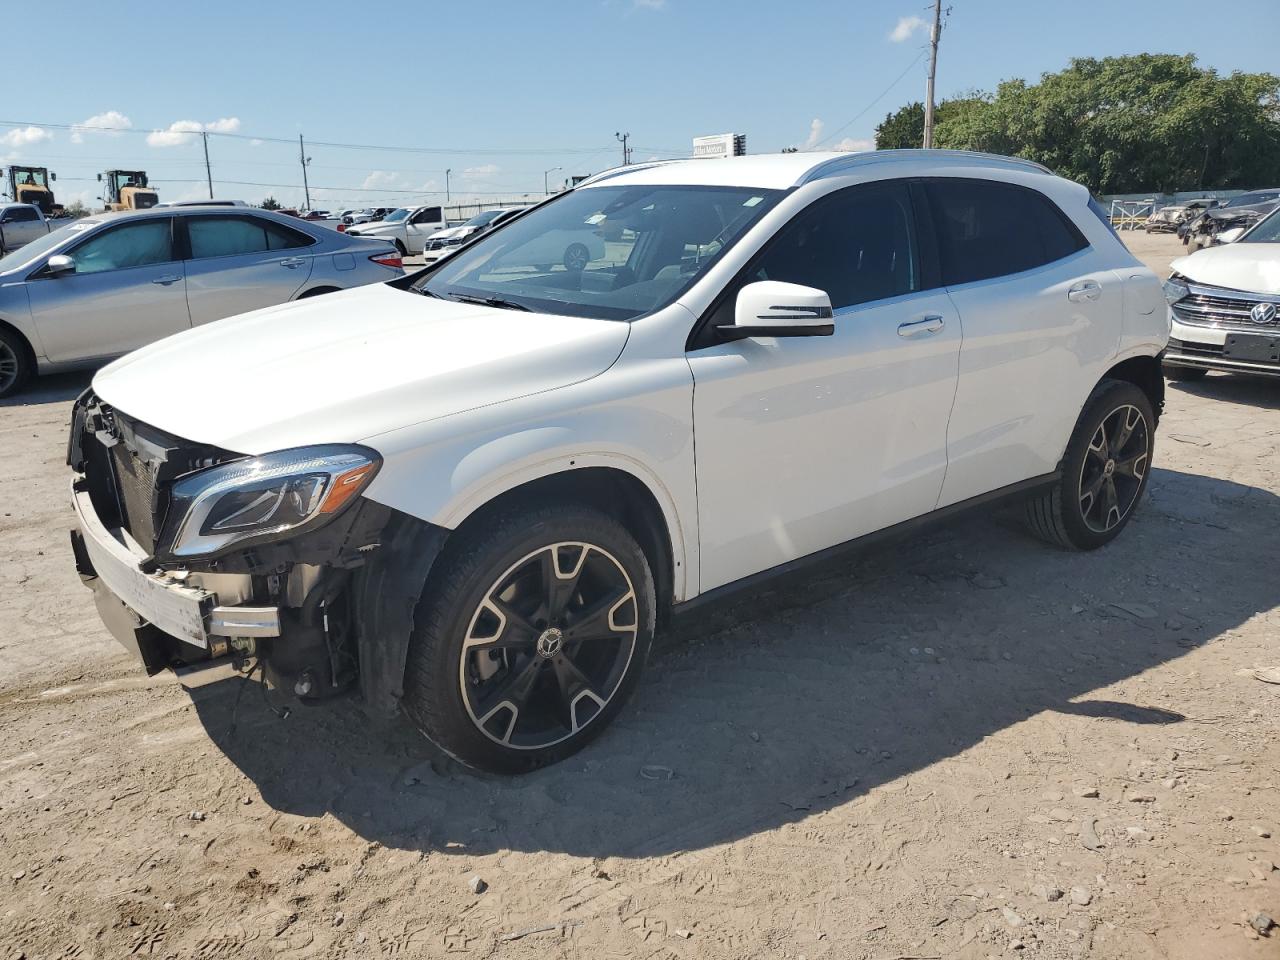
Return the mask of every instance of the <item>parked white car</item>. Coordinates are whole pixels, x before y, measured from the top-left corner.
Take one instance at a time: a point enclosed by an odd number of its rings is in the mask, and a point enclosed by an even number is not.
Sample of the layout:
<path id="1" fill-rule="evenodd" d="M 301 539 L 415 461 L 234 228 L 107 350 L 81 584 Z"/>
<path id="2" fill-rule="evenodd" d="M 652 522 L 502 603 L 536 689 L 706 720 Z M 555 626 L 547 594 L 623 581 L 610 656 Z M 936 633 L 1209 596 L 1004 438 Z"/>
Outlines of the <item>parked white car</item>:
<path id="1" fill-rule="evenodd" d="M 106 367 L 75 405 L 70 445 L 77 563 L 111 631 L 153 671 L 172 665 L 188 682 L 259 667 L 281 689 L 314 700 L 354 686 L 374 711 L 403 713 L 449 754 L 485 770 L 522 771 L 566 757 L 602 731 L 634 689 L 658 623 L 698 602 L 725 597 L 886 531 L 902 531 L 994 499 L 1022 499 L 1033 531 L 1059 546 L 1089 550 L 1110 542 L 1130 520 L 1147 482 L 1164 387 L 1159 358 L 1168 337 L 1160 281 L 1128 252 L 1084 189 L 1029 162 L 974 154 L 915 150 L 851 154 L 810 153 L 633 165 L 594 177 L 403 280 L 246 315 L 171 338 Z M 565 256 L 568 242 L 583 244 L 586 256 Z"/>
<path id="2" fill-rule="evenodd" d="M 1212 369 L 1257 374 L 1280 375 L 1280 208 L 1225 245 L 1209 247 L 1174 261 L 1165 288 L 1170 307 L 1171 334 L 1165 360 L 1166 375 L 1173 380 L 1199 380 Z"/>
<path id="3" fill-rule="evenodd" d="M 0 255 L 16 250 L 30 242 L 48 234 L 52 230 L 69 222 L 64 219 L 56 222 L 48 220 L 37 205 L 22 203 L 0 203 Z"/>
<path id="4" fill-rule="evenodd" d="M 453 253 L 466 240 L 478 234 L 495 227 L 523 208 L 495 208 L 475 215 L 460 225 L 439 230 L 429 236 L 425 242 L 423 252 L 424 262 L 432 263 Z"/>
<path id="5" fill-rule="evenodd" d="M 395 210 L 379 221 L 363 223 L 345 230 L 348 235 L 387 240 L 393 242 L 403 256 L 422 253 L 428 237 L 447 226 L 443 208 L 438 204 Z"/>

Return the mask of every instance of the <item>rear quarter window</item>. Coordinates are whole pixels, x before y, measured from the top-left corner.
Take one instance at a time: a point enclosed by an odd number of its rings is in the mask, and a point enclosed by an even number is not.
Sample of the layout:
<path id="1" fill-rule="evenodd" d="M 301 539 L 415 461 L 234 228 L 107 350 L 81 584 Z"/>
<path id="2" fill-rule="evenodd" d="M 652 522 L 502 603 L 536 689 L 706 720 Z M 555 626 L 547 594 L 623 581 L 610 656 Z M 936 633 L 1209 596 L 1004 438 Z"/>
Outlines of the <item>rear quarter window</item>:
<path id="1" fill-rule="evenodd" d="M 937 234 L 943 285 L 954 285 L 1018 273 L 1062 259 L 1089 245 L 1079 230 L 1051 200 L 1034 189 L 998 181 L 956 178 L 931 180 L 925 183 L 934 225 Z"/>

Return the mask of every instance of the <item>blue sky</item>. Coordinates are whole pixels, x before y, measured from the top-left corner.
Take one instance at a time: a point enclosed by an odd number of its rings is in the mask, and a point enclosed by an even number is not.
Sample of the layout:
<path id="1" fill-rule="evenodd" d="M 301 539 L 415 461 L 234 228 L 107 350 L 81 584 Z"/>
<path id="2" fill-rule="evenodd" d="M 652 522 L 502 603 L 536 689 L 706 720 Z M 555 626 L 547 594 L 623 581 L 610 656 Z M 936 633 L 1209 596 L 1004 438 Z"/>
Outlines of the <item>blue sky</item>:
<path id="1" fill-rule="evenodd" d="M 199 128 L 238 135 L 209 137 L 216 194 L 256 202 L 269 193 L 290 205 L 303 202 L 297 144 L 277 141 L 307 135 L 314 206 L 426 201 L 445 188 L 445 168 L 455 198 L 541 193 L 544 170 L 553 184 L 570 173 L 590 173 L 621 162 L 615 131 L 631 132 L 634 159 L 687 154 L 693 135 L 745 132 L 750 152 L 772 152 L 789 145 L 863 147 L 886 112 L 924 95 L 928 0 L 800 0 L 787 4 L 757 0 L 462 0 L 357 5 L 331 2 L 116 3 L 108 23 L 101 4 L 51 3 L 43 8 L 54 36 L 80 15 L 95 26 L 73 44 L 6 43 L 6 94 L 0 101 L 0 126 L 0 159 L 48 166 L 58 173 L 58 198 L 97 204 L 96 172 L 112 167 L 146 169 L 168 200 L 206 195 Z M 1022 0 L 952 0 L 939 62 L 939 98 L 1061 68 L 1070 57 L 1147 52 L 1193 53 L 1220 71 L 1276 69 L 1270 31 L 1246 26 L 1274 21 L 1274 0 L 1239 0 L 1212 5 L 1180 0 L 1081 0 L 1065 5 Z M 400 150 L 357 149 L 324 144 L 392 145 Z M 121 33 L 154 39 L 130 43 L 115 39 Z"/>

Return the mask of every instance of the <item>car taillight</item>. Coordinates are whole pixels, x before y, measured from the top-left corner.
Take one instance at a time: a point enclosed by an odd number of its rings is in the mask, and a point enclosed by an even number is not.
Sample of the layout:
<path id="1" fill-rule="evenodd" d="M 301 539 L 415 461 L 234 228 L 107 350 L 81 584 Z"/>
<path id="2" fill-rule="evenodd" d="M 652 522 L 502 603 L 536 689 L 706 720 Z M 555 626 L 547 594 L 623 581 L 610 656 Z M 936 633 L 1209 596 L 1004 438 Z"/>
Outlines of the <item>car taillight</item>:
<path id="1" fill-rule="evenodd" d="M 388 267 L 397 268 L 403 268 L 402 258 L 398 251 L 394 251 L 386 254 L 371 255 L 369 259 L 374 262 Z"/>
<path id="2" fill-rule="evenodd" d="M 338 232 L 346 232 L 347 228 L 346 223 L 339 223 L 336 228 Z"/>

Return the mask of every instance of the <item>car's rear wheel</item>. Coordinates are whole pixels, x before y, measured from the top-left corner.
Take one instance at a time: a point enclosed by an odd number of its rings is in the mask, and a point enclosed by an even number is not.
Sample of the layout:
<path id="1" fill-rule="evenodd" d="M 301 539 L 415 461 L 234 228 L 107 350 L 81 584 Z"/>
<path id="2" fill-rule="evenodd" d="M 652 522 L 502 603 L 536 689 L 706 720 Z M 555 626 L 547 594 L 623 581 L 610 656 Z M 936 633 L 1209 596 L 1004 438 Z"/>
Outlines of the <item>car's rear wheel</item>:
<path id="1" fill-rule="evenodd" d="M 1164 365 L 1163 372 L 1167 379 L 1175 381 L 1196 381 L 1204 379 L 1208 372 L 1208 368 L 1200 367 L 1191 367 L 1168 365 Z"/>
<path id="2" fill-rule="evenodd" d="M 18 334 L 0 325 L 0 398 L 10 396 L 21 390 L 32 373 L 32 359 L 28 346 Z"/>
<path id="3" fill-rule="evenodd" d="M 1052 488 L 1026 501 L 1026 516 L 1029 526 L 1039 537 L 1066 548 L 1084 550 L 1099 548 L 1114 539 L 1129 521 L 1147 484 L 1154 447 L 1155 416 L 1148 396 L 1132 383 L 1103 380 L 1086 404 L 1068 444 L 1061 476 Z"/>
<path id="4" fill-rule="evenodd" d="M 656 602 L 652 575 L 642 550 L 628 531 L 609 516 L 588 508 L 550 505 L 494 515 L 461 532 L 447 545 L 422 597 L 406 670 L 405 712 L 420 730 L 443 750 L 466 764 L 494 772 L 523 772 L 557 761 L 577 751 L 603 730 L 633 691 L 653 638 Z"/>

